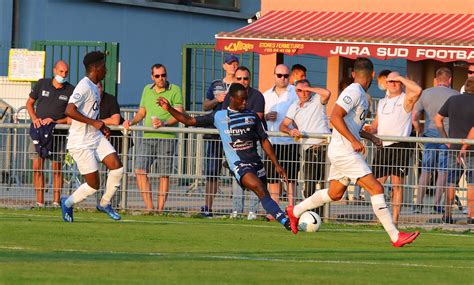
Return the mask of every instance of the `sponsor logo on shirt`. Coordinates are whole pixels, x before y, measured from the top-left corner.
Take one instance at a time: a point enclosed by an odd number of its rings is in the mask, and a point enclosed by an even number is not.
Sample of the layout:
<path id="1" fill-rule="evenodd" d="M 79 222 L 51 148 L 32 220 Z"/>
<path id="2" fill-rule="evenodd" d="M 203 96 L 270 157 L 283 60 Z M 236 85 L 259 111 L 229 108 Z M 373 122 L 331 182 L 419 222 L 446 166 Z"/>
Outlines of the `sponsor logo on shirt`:
<path id="1" fill-rule="evenodd" d="M 225 135 L 226 134 L 235 135 L 241 135 L 246 134 L 249 130 L 250 132 L 250 128 L 245 128 L 247 129 L 234 129 L 224 130 Z"/>
<path id="2" fill-rule="evenodd" d="M 254 121 L 254 119 L 252 118 L 248 118 L 246 117 L 244 121 L 244 122 L 248 124 L 249 123 L 253 123 Z"/>
<path id="3" fill-rule="evenodd" d="M 261 169 L 257 171 L 257 176 L 260 177 L 264 177 L 266 174 L 266 172 L 264 168 Z"/>
<path id="4" fill-rule="evenodd" d="M 50 92 L 45 90 L 43 90 L 41 95 L 44 97 L 49 97 Z"/>
<path id="5" fill-rule="evenodd" d="M 254 147 L 253 142 L 254 141 L 248 141 L 236 140 L 235 142 L 231 142 L 230 145 L 233 149 L 238 151 L 239 150 L 244 150 L 249 149 L 253 147 Z"/>
<path id="6" fill-rule="evenodd" d="M 58 99 L 60 100 L 67 101 L 68 101 L 68 97 L 65 95 L 60 95 Z"/>

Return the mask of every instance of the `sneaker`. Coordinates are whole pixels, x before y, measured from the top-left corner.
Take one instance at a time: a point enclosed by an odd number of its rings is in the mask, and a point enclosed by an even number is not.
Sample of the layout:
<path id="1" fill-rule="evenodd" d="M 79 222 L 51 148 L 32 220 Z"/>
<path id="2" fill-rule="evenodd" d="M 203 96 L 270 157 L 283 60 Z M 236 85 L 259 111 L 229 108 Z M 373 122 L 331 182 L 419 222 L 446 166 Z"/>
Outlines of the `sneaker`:
<path id="1" fill-rule="evenodd" d="M 289 219 L 290 223 L 291 231 L 295 234 L 299 233 L 298 232 L 298 226 L 299 218 L 298 218 L 293 214 L 294 206 L 288 206 L 285 211 Z"/>
<path id="2" fill-rule="evenodd" d="M 40 208 L 44 208 L 45 206 L 45 204 L 44 203 L 36 202 L 35 207 Z"/>
<path id="3" fill-rule="evenodd" d="M 459 210 L 459 211 L 463 211 L 463 207 L 461 202 L 458 196 L 459 195 L 455 195 L 455 203 L 457 206 Z"/>
<path id="4" fill-rule="evenodd" d="M 442 215 L 444 216 L 441 219 L 442 223 L 449 224 L 455 224 L 455 220 L 450 216 L 449 217 L 447 216 Z"/>
<path id="5" fill-rule="evenodd" d="M 233 211 L 230 215 L 230 218 L 233 219 L 237 218 L 238 216 L 238 212 L 237 211 Z"/>
<path id="6" fill-rule="evenodd" d="M 213 217 L 213 213 L 211 209 L 210 211 L 207 206 L 203 206 L 202 208 L 201 206 L 201 211 L 200 213 L 201 217 L 206 218 L 211 218 Z"/>
<path id="7" fill-rule="evenodd" d="M 71 207 L 67 207 L 66 204 L 67 197 L 62 197 L 60 201 L 62 214 L 63 220 L 66 222 L 72 223 L 73 221 L 73 208 Z"/>
<path id="8" fill-rule="evenodd" d="M 474 217 L 468 217 L 467 220 L 467 224 L 470 225 L 474 224 Z"/>
<path id="9" fill-rule="evenodd" d="M 255 213 L 251 211 L 248 213 L 247 220 L 256 220 L 257 218 L 257 217 L 256 213 Z"/>
<path id="10" fill-rule="evenodd" d="M 410 233 L 400 232 L 399 232 L 397 241 L 392 243 L 394 247 L 402 247 L 407 244 L 411 243 L 418 237 L 420 233 L 418 231 Z"/>
<path id="11" fill-rule="evenodd" d="M 445 210 L 443 206 L 433 206 L 432 210 L 432 214 L 440 214 L 445 212 Z"/>
<path id="12" fill-rule="evenodd" d="M 99 205 L 97 205 L 96 209 L 101 212 L 108 214 L 108 216 L 114 220 L 120 220 L 121 218 L 121 216 L 113 210 L 110 204 L 106 205 L 108 206 L 103 207 Z"/>
<path id="13" fill-rule="evenodd" d="M 291 224 L 289 219 L 287 219 L 284 225 L 284 227 L 287 229 L 285 230 L 291 231 Z"/>
<path id="14" fill-rule="evenodd" d="M 53 202 L 52 206 L 53 204 L 53 208 L 59 208 L 60 207 L 60 203 L 56 202 Z"/>

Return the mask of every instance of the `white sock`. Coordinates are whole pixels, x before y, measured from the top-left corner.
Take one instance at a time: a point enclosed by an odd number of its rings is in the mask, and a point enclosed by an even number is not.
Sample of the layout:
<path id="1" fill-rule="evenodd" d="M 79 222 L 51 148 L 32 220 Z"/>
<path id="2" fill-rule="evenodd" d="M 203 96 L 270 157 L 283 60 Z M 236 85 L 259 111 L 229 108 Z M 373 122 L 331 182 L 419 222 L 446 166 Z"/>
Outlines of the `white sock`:
<path id="1" fill-rule="evenodd" d="M 384 194 L 378 194 L 371 197 L 371 201 L 374 212 L 377 217 L 390 237 L 393 243 L 398 240 L 398 235 L 399 231 L 395 226 L 393 222 L 392 217 L 384 198 Z"/>
<path id="2" fill-rule="evenodd" d="M 97 190 L 91 187 L 86 183 L 85 183 L 78 187 L 79 188 L 66 200 L 65 205 L 68 207 L 72 207 L 73 205 L 78 203 L 84 200 L 89 196 L 95 193 Z"/>
<path id="3" fill-rule="evenodd" d="M 328 189 L 323 189 L 317 191 L 311 196 L 307 198 L 300 203 L 295 206 L 293 212 L 296 217 L 300 217 L 304 212 L 317 208 L 325 204 L 326 203 L 334 201 L 329 197 L 328 193 Z"/>
<path id="4" fill-rule="evenodd" d="M 108 176 L 106 184 L 106 190 L 100 201 L 100 206 L 104 207 L 108 205 L 113 196 L 121 185 L 121 183 L 123 172 L 123 167 L 120 168 L 112 170 L 110 170 Z"/>

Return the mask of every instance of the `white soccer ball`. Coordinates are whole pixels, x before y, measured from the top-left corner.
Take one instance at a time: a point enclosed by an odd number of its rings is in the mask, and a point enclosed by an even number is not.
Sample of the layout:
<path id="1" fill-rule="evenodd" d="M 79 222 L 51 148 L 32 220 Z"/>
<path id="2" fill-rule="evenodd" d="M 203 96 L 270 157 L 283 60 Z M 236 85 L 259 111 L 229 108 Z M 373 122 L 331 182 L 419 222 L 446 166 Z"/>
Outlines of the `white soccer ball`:
<path id="1" fill-rule="evenodd" d="M 300 231 L 309 232 L 315 232 L 319 230 L 321 223 L 322 223 L 321 218 L 318 214 L 312 211 L 307 211 L 302 214 L 299 219 L 298 227 Z"/>

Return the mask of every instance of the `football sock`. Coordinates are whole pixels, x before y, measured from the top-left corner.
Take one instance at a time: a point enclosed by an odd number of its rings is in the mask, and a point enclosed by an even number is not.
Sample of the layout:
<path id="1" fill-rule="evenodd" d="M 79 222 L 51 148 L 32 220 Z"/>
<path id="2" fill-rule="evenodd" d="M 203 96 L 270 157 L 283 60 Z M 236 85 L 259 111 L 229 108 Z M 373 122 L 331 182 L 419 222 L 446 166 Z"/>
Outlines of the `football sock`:
<path id="1" fill-rule="evenodd" d="M 283 225 L 285 224 L 288 219 L 287 218 L 282 210 L 278 205 L 271 197 L 268 193 L 264 196 L 264 197 L 260 199 L 260 201 L 264 209 L 274 217 L 277 221 Z"/>
<path id="2" fill-rule="evenodd" d="M 385 199 L 383 194 L 379 194 L 371 196 L 371 201 L 374 212 L 377 217 L 382 224 L 385 230 L 389 235 L 392 242 L 396 242 L 398 238 L 398 234 L 399 232 L 395 226 L 393 222 L 392 217 L 388 208 L 386 204 Z"/>
<path id="3" fill-rule="evenodd" d="M 326 203 L 334 201 L 329 197 L 328 193 L 328 189 L 322 189 L 317 191 L 312 195 L 304 200 L 300 203 L 295 206 L 293 210 L 293 214 L 297 217 L 299 217 L 305 212 L 319 207 L 325 204 Z"/>
<path id="4" fill-rule="evenodd" d="M 121 181 L 123 172 L 123 167 L 119 167 L 121 168 L 110 170 L 108 176 L 106 184 L 106 190 L 100 201 L 100 206 L 104 207 L 108 205 L 113 196 L 121 185 Z"/>
<path id="5" fill-rule="evenodd" d="M 78 203 L 84 200 L 89 196 L 95 193 L 97 190 L 91 187 L 86 183 L 84 183 L 66 200 L 65 204 L 68 208 L 73 206 L 73 205 Z"/>

